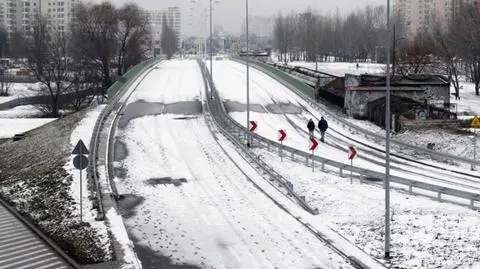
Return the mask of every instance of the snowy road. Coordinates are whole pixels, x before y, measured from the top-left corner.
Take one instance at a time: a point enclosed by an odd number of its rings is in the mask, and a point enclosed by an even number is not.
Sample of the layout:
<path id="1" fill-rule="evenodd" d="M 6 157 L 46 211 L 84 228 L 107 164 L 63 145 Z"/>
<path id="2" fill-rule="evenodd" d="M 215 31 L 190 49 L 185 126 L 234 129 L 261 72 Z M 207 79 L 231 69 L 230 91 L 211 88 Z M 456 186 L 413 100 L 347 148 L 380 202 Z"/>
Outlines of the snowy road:
<path id="1" fill-rule="evenodd" d="M 275 141 L 278 139 L 278 129 L 286 129 L 288 137 L 284 144 L 304 151 L 308 151 L 308 135 L 306 131 L 306 124 L 309 118 L 313 118 L 316 123 L 322 114 L 315 110 L 294 93 L 273 79 L 258 70 L 251 68 L 250 77 L 250 90 L 251 114 L 250 119 L 258 122 L 258 133 L 263 136 Z M 317 154 L 330 159 L 348 164 L 346 149 L 348 144 L 352 143 L 352 138 L 365 144 L 365 146 L 355 143 L 360 151 L 359 157 L 354 162 L 356 166 L 365 167 L 380 172 L 384 172 L 384 157 L 382 153 L 375 152 L 366 146 L 379 146 L 363 138 L 347 135 L 347 131 L 331 123 L 330 130 L 327 134 L 325 144 L 320 143 Z M 245 125 L 246 121 L 245 105 L 246 101 L 245 88 L 245 66 L 228 60 L 214 62 L 214 81 L 221 96 L 225 100 L 231 116 L 240 123 Z M 467 175 L 461 175 L 435 168 L 430 167 L 393 157 L 391 174 L 446 187 L 453 187 L 463 190 L 480 192 L 480 179 Z"/>
<path id="2" fill-rule="evenodd" d="M 120 205 L 124 221 L 144 268 L 174 268 L 181 265 L 192 265 L 188 268 L 350 268 L 345 260 L 322 243 L 294 218 L 285 212 L 253 185 L 237 166 L 230 158 L 211 133 L 204 118 L 201 101 L 204 90 L 200 69 L 195 61 L 168 61 L 161 64 L 144 79 L 134 93 L 119 122 L 115 146 L 116 186 L 122 197 Z M 221 143 L 228 143 L 224 138 Z"/>

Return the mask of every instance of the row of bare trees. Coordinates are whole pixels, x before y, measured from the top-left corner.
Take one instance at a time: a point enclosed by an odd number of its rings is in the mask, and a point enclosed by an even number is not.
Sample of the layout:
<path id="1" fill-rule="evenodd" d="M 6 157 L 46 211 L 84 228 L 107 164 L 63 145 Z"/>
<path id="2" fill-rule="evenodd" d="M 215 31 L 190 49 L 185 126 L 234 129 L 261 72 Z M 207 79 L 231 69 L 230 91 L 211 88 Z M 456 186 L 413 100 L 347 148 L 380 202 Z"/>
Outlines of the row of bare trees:
<path id="1" fill-rule="evenodd" d="M 375 57 L 378 47 L 384 43 L 386 31 L 386 10 L 384 6 L 367 6 L 365 9 L 356 11 L 351 13 L 345 17 L 341 16 L 339 11 L 332 15 L 323 15 L 309 8 L 301 14 L 291 13 L 287 15 L 280 14 L 276 17 L 274 27 L 274 41 L 275 47 L 280 51 L 280 57 L 282 61 L 293 60 L 299 60 L 314 61 L 318 58 L 323 59 L 329 56 L 333 56 L 342 61 L 363 60 L 371 59 Z"/>
<path id="2" fill-rule="evenodd" d="M 408 36 L 404 28 L 402 18 L 393 18 L 394 28 L 393 35 L 389 35 L 386 26 L 386 10 L 384 6 L 368 6 L 364 9 L 355 11 L 345 16 L 341 16 L 338 12 L 332 15 L 323 15 L 310 9 L 300 14 L 291 13 L 287 15 L 279 14 L 275 20 L 274 29 L 274 46 L 280 54 L 279 60 L 287 62 L 296 60 L 313 61 L 324 60 L 328 57 L 334 57 L 338 61 L 383 61 L 386 55 L 385 50 L 387 40 L 393 44 L 393 72 L 397 75 L 432 72 L 448 75 L 458 97 L 460 88 L 459 79 L 465 77 L 475 83 L 476 94 L 480 95 L 480 9 L 472 5 L 465 5 L 454 15 L 449 26 L 441 25 L 432 20 L 432 26 L 419 31 L 414 37 Z"/>
<path id="3" fill-rule="evenodd" d="M 151 37 L 148 19 L 136 4 L 127 4 L 117 9 L 111 2 L 102 2 L 101 4 L 81 3 L 75 7 L 75 20 L 70 31 L 59 31 L 48 23 L 48 19 L 39 15 L 35 18 L 31 31 L 22 33 L 22 49 L 25 53 L 27 69 L 32 71 L 37 79 L 42 84 L 41 93 L 50 96 L 51 101 L 47 107 L 47 113 L 57 118 L 60 109 L 67 105 L 61 102 L 61 95 L 72 94 L 77 98 L 69 99 L 69 105 L 80 106 L 88 95 L 101 94 L 105 95 L 107 90 L 114 82 L 117 77 L 123 75 L 129 67 L 134 65 L 145 59 L 146 55 L 150 48 Z"/>
<path id="4" fill-rule="evenodd" d="M 476 95 L 480 95 L 480 42 L 480 11 L 477 6 L 469 5 L 464 5 L 455 15 L 449 26 L 442 26 L 438 23 L 433 27 L 425 29 L 417 34 L 414 38 L 400 43 L 397 50 L 394 50 L 394 58 L 396 63 L 394 66 L 394 73 L 398 75 L 404 75 L 408 73 L 439 73 L 447 75 L 455 91 L 455 95 L 459 97 L 460 85 L 459 80 L 462 78 L 467 79 L 475 84 L 475 89 Z"/>

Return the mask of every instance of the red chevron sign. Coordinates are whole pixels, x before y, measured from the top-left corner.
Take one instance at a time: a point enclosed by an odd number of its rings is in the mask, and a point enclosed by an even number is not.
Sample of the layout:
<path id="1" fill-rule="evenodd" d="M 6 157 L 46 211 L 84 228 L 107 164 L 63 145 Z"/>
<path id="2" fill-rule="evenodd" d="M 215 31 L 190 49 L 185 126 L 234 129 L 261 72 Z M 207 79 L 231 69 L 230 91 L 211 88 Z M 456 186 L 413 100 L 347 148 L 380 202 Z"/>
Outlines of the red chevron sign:
<path id="1" fill-rule="evenodd" d="M 250 131 L 252 132 L 256 130 L 257 126 L 258 126 L 256 121 L 250 121 Z"/>
<path id="2" fill-rule="evenodd" d="M 287 135 L 285 130 L 280 130 L 278 131 L 280 135 L 279 140 L 280 141 L 286 140 L 284 139 L 288 136 Z"/>
<path id="3" fill-rule="evenodd" d="M 313 135 L 312 137 L 311 135 L 310 140 L 310 150 L 313 151 L 317 148 L 318 144 L 318 143 Z"/>

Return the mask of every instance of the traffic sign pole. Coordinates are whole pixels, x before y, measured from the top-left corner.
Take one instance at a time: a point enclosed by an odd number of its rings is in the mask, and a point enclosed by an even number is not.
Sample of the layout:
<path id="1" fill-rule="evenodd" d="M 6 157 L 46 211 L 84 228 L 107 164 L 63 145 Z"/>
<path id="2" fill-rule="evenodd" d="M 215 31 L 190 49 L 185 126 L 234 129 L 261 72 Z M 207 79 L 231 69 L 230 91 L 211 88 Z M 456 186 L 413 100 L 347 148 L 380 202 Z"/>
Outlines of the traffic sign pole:
<path id="1" fill-rule="evenodd" d="M 280 143 L 281 141 L 280 154 L 281 160 L 283 163 L 283 140 L 286 138 L 287 134 L 286 136 L 286 131 L 284 130 L 280 130 L 278 131 L 280 136 L 279 139 Z"/>
<path id="2" fill-rule="evenodd" d="M 475 116 L 472 121 L 471 126 L 474 130 L 473 143 L 474 152 L 474 156 L 473 157 L 475 161 L 476 159 L 477 146 L 476 139 L 476 129 L 479 128 L 480 128 L 480 119 L 476 116 Z M 475 165 L 473 164 L 471 164 L 471 170 L 474 171 L 475 169 Z"/>
<path id="3" fill-rule="evenodd" d="M 82 206 L 83 195 L 82 197 L 82 169 L 79 169 L 80 173 L 80 223 L 84 222 L 83 221 Z M 83 163 L 83 158 L 80 158 L 80 165 L 84 164 Z"/>
<path id="4" fill-rule="evenodd" d="M 281 145 L 280 152 L 281 162 L 283 162 L 283 141 L 281 141 Z"/>
<path id="5" fill-rule="evenodd" d="M 350 172 L 351 176 L 351 184 L 353 184 L 353 158 L 349 161 L 351 161 L 351 168 Z"/>
<path id="6" fill-rule="evenodd" d="M 353 145 L 350 145 L 348 148 L 348 158 L 351 162 L 351 167 L 350 171 L 351 177 L 351 184 L 353 184 L 353 160 L 355 157 L 357 153 L 357 151 Z"/>
<path id="7" fill-rule="evenodd" d="M 476 135 L 476 128 L 474 128 L 474 135 L 473 139 L 474 147 L 474 161 L 476 161 L 477 150 Z M 475 170 L 475 166 L 476 165 L 472 164 L 472 169 L 471 169 L 472 171 Z"/>
<path id="8" fill-rule="evenodd" d="M 312 172 L 314 172 L 314 150 L 312 150 Z"/>
<path id="9" fill-rule="evenodd" d="M 80 181 L 80 212 L 80 223 L 84 222 L 83 221 L 83 215 L 82 202 L 83 198 L 82 189 L 82 170 L 86 168 L 88 164 L 88 158 L 83 154 L 89 154 L 88 150 L 82 140 L 79 140 L 72 153 L 72 154 L 76 155 L 78 155 L 74 157 L 73 162 L 75 168 L 79 169 Z"/>

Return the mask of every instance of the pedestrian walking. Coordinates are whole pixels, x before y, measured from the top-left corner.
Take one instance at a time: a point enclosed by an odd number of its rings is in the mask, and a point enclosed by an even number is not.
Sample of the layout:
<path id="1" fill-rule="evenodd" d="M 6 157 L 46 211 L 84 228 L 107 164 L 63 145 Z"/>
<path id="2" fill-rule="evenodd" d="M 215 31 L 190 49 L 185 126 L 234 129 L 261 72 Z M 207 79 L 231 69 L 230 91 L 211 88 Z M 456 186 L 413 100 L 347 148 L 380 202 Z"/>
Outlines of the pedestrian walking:
<path id="1" fill-rule="evenodd" d="M 307 124 L 307 128 L 311 137 L 312 136 L 314 135 L 315 125 L 315 124 L 311 118 Z"/>
<path id="2" fill-rule="evenodd" d="M 324 135 L 326 131 L 328 128 L 328 122 L 325 120 L 323 116 L 322 116 L 319 122 L 318 123 L 318 127 L 320 131 L 321 135 L 320 141 L 324 142 Z"/>

